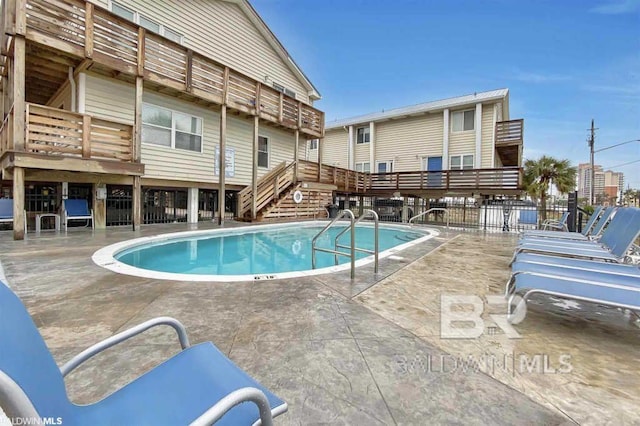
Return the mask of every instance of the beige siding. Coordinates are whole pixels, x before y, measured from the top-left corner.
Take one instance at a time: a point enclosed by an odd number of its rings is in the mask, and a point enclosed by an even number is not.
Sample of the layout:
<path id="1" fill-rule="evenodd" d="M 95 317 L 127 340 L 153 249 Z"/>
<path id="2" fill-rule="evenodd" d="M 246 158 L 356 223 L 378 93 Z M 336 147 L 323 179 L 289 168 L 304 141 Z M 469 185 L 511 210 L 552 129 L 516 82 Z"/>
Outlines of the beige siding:
<path id="1" fill-rule="evenodd" d="M 95 115 L 102 118 L 133 124 L 134 120 L 135 90 L 135 86 L 116 80 L 103 78 L 94 75 L 88 74 L 86 78 L 85 110 L 87 114 Z"/>
<path id="2" fill-rule="evenodd" d="M 147 144 L 142 145 L 142 161 L 145 165 L 145 177 L 172 180 L 209 183 L 218 182 L 218 177 L 214 174 L 215 150 L 219 143 L 220 112 L 154 92 L 145 91 L 143 101 L 203 118 L 203 152 L 199 153 Z M 132 124 L 134 117 L 134 89 L 132 85 L 88 74 L 86 92 L 86 113 L 95 116 L 116 121 Z M 226 182 L 230 184 L 248 185 L 251 181 L 252 169 L 253 119 L 245 119 L 228 115 L 227 124 L 227 149 L 234 149 L 234 160 L 235 176 L 227 178 Z M 262 125 L 259 134 L 269 138 L 270 146 L 270 166 L 273 167 L 283 161 L 293 161 L 294 135 L 286 132 Z M 259 169 L 259 175 L 265 173 L 267 169 Z"/>
<path id="3" fill-rule="evenodd" d="M 494 143 L 493 139 L 494 119 L 494 112 L 495 104 L 483 104 L 482 117 L 482 123 L 481 134 L 482 140 L 481 151 L 482 155 L 481 168 L 493 168 L 493 159 Z"/>
<path id="4" fill-rule="evenodd" d="M 302 83 L 239 6 L 230 2 L 218 0 L 191 0 L 187 4 L 180 0 L 164 0 L 160 8 L 156 0 L 119 0 L 120 3 L 169 28 L 184 35 L 183 45 L 216 60 L 259 81 L 276 82 L 296 92 L 297 98 L 304 102 L 309 102 L 307 92 Z M 96 1 L 106 7 L 105 3 Z"/>
<path id="5" fill-rule="evenodd" d="M 330 165 L 336 165 L 342 168 L 348 168 L 348 133 L 343 129 L 334 129 L 326 131 L 324 141 L 324 145 L 322 151 L 322 163 Z"/>
<path id="6" fill-rule="evenodd" d="M 437 113 L 397 120 L 387 121 L 376 123 L 375 161 L 394 161 L 394 171 L 410 171 L 421 170 L 425 156 L 442 156 L 443 130 L 443 117 L 441 113 Z"/>
<path id="7" fill-rule="evenodd" d="M 360 144 L 355 143 L 355 154 L 354 158 L 356 163 L 365 162 L 370 162 L 370 143 L 366 143 Z M 354 138 L 356 133 L 354 127 Z M 372 168 L 373 170 L 373 165 Z"/>

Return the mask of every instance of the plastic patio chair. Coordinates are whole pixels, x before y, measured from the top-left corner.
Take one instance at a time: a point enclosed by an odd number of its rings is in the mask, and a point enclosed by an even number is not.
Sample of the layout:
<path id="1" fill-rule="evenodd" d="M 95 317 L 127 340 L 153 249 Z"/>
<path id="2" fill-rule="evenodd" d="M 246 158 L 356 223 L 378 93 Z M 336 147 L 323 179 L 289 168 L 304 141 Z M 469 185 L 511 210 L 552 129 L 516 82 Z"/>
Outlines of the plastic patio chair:
<path id="1" fill-rule="evenodd" d="M 549 230 L 549 228 L 557 230 L 568 231 L 567 222 L 570 212 L 566 210 L 563 214 L 559 220 L 547 219 L 543 222 L 541 226 L 542 230 Z"/>
<path id="2" fill-rule="evenodd" d="M 60 420 L 65 425 L 122 425 L 126 424 L 145 425 L 204 425 L 213 423 L 235 425 L 272 424 L 272 418 L 287 411 L 287 405 L 236 366 L 210 342 L 190 346 L 184 327 L 174 319 L 166 317 L 157 318 L 115 335 L 83 351 L 59 369 L 38 330 L 21 301 L 5 283 L 0 282 L 0 406 L 9 418 L 39 419 L 46 424 Z M 104 350 L 158 325 L 168 325 L 175 329 L 183 349 L 179 353 L 102 400 L 93 404 L 80 406 L 70 402 L 66 393 L 64 377 L 85 361 Z"/>
<path id="3" fill-rule="evenodd" d="M 95 228 L 94 217 L 93 210 L 88 208 L 88 201 L 84 199 L 65 199 L 63 202 L 63 214 L 62 223 L 64 224 L 65 230 L 68 228 L 68 220 L 86 220 L 88 225 L 90 219 L 92 228 Z"/>
<path id="4" fill-rule="evenodd" d="M 542 238 L 552 238 L 556 239 L 560 238 L 565 239 L 585 240 L 598 235 L 602 228 L 597 225 L 608 221 L 614 209 L 612 206 L 606 209 L 599 205 L 594 211 L 582 231 L 582 232 L 559 231 L 545 230 L 538 230 L 524 231 L 521 235 L 521 239 Z"/>
<path id="5" fill-rule="evenodd" d="M 14 206 L 13 199 L 9 198 L 0 198 L 0 223 L 13 223 L 14 219 L 14 215 L 13 208 Z M 25 234 L 27 231 L 26 210 L 23 213 L 25 218 L 24 223 L 24 228 Z"/>

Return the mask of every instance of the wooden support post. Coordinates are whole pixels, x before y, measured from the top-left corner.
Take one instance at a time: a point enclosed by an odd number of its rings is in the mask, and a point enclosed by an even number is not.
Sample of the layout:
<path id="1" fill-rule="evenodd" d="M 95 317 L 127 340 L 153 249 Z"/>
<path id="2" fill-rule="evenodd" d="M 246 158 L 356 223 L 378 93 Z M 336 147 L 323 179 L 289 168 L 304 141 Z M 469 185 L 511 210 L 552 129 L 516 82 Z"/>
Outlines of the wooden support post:
<path id="1" fill-rule="evenodd" d="M 26 34 L 26 0 L 15 0 L 15 34 L 23 36 Z"/>
<path id="2" fill-rule="evenodd" d="M 319 137 L 318 142 L 318 160 L 317 158 L 318 166 L 318 182 L 321 182 L 321 175 L 322 163 L 323 145 L 324 139 Z"/>
<path id="3" fill-rule="evenodd" d="M 25 111 L 25 56 L 26 52 L 25 39 L 23 36 L 16 35 L 14 41 L 14 49 L 12 73 L 11 78 L 12 82 L 11 86 L 13 106 L 13 149 L 17 151 L 25 151 L 25 120 L 26 116 Z"/>
<path id="4" fill-rule="evenodd" d="M 224 226 L 225 206 L 225 193 L 226 163 L 226 142 L 227 120 L 227 106 L 222 104 L 220 116 L 220 133 L 219 156 L 219 179 L 218 202 L 218 223 L 220 226 Z"/>
<path id="5" fill-rule="evenodd" d="M 13 172 L 13 198 L 14 202 L 13 207 L 13 236 L 14 240 L 23 240 L 25 236 L 25 196 L 24 173 L 24 168 L 18 167 L 14 167 Z"/>
<path id="6" fill-rule="evenodd" d="M 102 198 L 103 199 L 98 198 L 98 193 L 100 189 L 104 189 L 106 192 L 106 184 L 102 183 L 93 183 L 93 202 L 94 222 L 95 220 L 94 229 L 106 229 L 106 199 Z"/>
<path id="7" fill-rule="evenodd" d="M 193 58 L 193 52 L 190 48 L 187 52 L 186 71 L 186 89 L 188 92 L 192 92 L 192 82 L 193 76 L 192 78 Z"/>
<path id="8" fill-rule="evenodd" d="M 132 226 L 134 231 L 139 230 L 141 226 L 142 222 L 142 199 L 141 180 L 141 176 L 133 176 L 132 195 Z"/>
<path id="9" fill-rule="evenodd" d="M 139 76 L 136 79 L 135 94 L 134 117 L 134 122 L 132 146 L 133 162 L 140 162 L 141 158 L 141 147 L 142 125 L 143 91 L 144 93 L 143 81 L 143 77 Z"/>
<path id="10" fill-rule="evenodd" d="M 257 220 L 257 182 L 258 178 L 257 174 L 258 164 L 259 131 L 259 119 L 256 115 L 254 118 L 253 140 L 252 157 L 252 181 L 251 204 L 251 216 L 252 220 Z"/>
<path id="11" fill-rule="evenodd" d="M 145 48 L 146 29 L 142 27 L 139 27 L 138 32 L 138 39 L 137 62 L 137 75 L 141 77 L 144 75 L 145 57 L 146 57 Z"/>
<path id="12" fill-rule="evenodd" d="M 94 41 L 94 15 L 93 17 L 94 5 L 88 1 L 85 5 L 85 57 L 90 59 L 93 57 Z"/>
<path id="13" fill-rule="evenodd" d="M 261 105 L 261 83 L 257 81 L 256 85 L 256 89 L 255 106 L 254 111 L 256 116 L 260 117 Z"/>
<path id="14" fill-rule="evenodd" d="M 134 116 L 134 124 L 132 146 L 133 161 L 137 163 L 141 162 L 141 147 L 142 125 L 142 117 L 143 81 L 143 77 L 140 75 L 136 77 L 135 95 Z M 133 177 L 132 198 L 132 226 L 134 231 L 140 229 L 142 222 L 142 199 L 141 178 L 138 176 Z M 138 67 L 143 66 L 140 61 Z M 144 35 L 144 31 L 141 33 Z"/>
<path id="15" fill-rule="evenodd" d="M 296 183 L 298 179 L 299 167 L 298 156 L 299 158 L 299 130 L 296 129 L 294 133 L 295 144 L 294 149 L 294 156 L 293 160 L 295 164 L 294 165 L 294 175 L 293 182 Z"/>
<path id="16" fill-rule="evenodd" d="M 91 156 L 91 137 L 90 139 L 91 131 L 91 115 L 83 115 L 82 132 L 82 157 L 85 159 L 89 159 Z"/>
<path id="17" fill-rule="evenodd" d="M 283 105 L 284 95 L 281 91 L 280 93 L 279 96 L 279 100 L 278 119 L 281 124 L 283 121 Z"/>
<path id="18" fill-rule="evenodd" d="M 222 103 L 223 105 L 227 105 L 228 96 L 229 76 L 229 72 L 230 72 L 228 67 L 225 67 L 223 73 L 223 77 L 222 98 Z"/>

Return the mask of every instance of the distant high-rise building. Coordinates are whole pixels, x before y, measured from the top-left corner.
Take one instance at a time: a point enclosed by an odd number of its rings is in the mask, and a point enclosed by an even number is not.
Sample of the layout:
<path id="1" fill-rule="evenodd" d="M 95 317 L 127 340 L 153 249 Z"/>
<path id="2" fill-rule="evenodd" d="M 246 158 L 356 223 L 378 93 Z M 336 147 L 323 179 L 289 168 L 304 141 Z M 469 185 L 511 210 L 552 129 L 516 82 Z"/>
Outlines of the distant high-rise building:
<path id="1" fill-rule="evenodd" d="M 594 195 L 603 202 L 608 203 L 615 198 L 618 202 L 621 198 L 621 193 L 624 187 L 624 176 L 622 172 L 615 172 L 610 170 L 604 171 L 601 165 L 594 165 Z M 578 165 L 578 197 L 589 199 L 591 188 L 591 167 L 589 163 L 583 163 Z"/>

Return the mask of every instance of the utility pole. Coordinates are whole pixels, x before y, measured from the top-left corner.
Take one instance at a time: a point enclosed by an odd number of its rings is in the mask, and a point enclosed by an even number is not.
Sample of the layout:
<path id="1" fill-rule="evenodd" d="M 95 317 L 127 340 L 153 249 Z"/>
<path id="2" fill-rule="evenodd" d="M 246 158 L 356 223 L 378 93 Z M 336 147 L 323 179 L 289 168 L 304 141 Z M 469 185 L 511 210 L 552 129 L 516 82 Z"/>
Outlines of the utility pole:
<path id="1" fill-rule="evenodd" d="M 591 177 L 590 190 L 590 205 L 595 205 L 595 176 L 594 153 L 595 132 L 594 123 L 594 119 L 591 120 L 590 137 L 588 141 L 590 152 L 590 173 Z"/>

